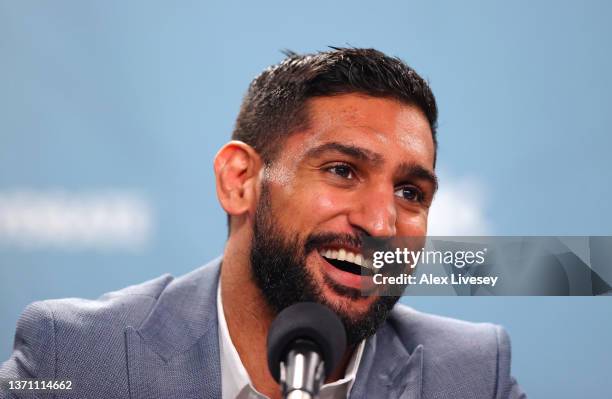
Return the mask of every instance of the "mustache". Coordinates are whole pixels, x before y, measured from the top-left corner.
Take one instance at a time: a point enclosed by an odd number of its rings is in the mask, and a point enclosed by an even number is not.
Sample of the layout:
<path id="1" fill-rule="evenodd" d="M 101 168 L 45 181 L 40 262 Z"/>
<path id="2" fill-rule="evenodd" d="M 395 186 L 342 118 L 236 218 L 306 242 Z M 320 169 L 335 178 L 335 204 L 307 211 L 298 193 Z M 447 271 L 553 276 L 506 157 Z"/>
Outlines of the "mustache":
<path id="1" fill-rule="evenodd" d="M 374 251 L 393 251 L 400 246 L 401 249 L 403 241 L 413 242 L 405 238 L 401 239 L 394 237 L 373 237 L 363 233 L 355 235 L 344 233 L 325 232 L 321 233 L 312 234 L 307 237 L 305 245 L 305 254 L 308 254 L 325 246 L 342 246 L 351 247 L 362 253 L 366 258 L 371 258 Z M 411 245 L 410 249 L 415 245 Z"/>
<path id="2" fill-rule="evenodd" d="M 361 250 L 363 246 L 363 238 L 359 235 L 353 235 L 345 233 L 337 233 L 327 232 L 323 233 L 311 234 L 307 239 L 305 245 L 305 250 L 307 254 L 326 245 L 331 245 L 352 247 L 356 249 Z"/>

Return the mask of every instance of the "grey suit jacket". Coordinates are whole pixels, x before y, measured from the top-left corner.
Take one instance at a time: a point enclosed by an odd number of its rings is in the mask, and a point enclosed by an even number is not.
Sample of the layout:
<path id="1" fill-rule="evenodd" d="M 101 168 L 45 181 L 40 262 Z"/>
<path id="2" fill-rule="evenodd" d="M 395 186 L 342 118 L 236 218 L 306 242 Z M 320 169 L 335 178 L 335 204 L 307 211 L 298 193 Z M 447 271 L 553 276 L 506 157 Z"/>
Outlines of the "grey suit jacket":
<path id="1" fill-rule="evenodd" d="M 73 381 L 73 390 L 69 393 L 57 393 L 56 398 L 75 398 L 188 399 L 221 397 L 221 376 L 217 330 L 216 293 L 221 259 L 216 260 L 178 279 L 166 275 L 142 284 L 107 294 L 96 300 L 71 299 L 51 300 L 33 303 L 27 307 L 18 321 L 13 354 L 0 368 L 0 378 L 35 378 Z M 522 395 L 510 372 L 510 342 L 503 328 L 489 324 L 475 324 L 421 313 L 398 304 L 387 321 L 367 343 L 350 398 L 518 398 Z M 0 398 L 22 397 L 6 390 L 0 391 Z M 53 397 L 47 394 L 39 397 Z"/>

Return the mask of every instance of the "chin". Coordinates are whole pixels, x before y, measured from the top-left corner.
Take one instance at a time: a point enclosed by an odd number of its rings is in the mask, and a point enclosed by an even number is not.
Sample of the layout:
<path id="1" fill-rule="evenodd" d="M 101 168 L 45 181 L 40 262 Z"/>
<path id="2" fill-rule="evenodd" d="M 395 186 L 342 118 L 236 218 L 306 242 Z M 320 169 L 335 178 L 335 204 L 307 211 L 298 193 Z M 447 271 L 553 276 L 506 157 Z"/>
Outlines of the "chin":
<path id="1" fill-rule="evenodd" d="M 321 292 L 325 304 L 337 313 L 341 313 L 348 318 L 353 319 L 358 319 L 368 314 L 371 307 L 376 301 L 378 297 L 376 296 L 360 296 L 356 297 L 348 295 L 343 295 L 327 283 L 323 282 L 321 284 Z"/>

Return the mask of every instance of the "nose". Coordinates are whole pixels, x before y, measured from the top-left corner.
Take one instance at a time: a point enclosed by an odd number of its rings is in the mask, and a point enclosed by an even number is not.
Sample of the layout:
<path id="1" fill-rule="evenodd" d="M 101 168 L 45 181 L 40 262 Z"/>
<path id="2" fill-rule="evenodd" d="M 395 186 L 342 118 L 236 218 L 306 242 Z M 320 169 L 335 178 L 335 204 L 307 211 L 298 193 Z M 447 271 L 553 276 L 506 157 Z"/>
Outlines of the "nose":
<path id="1" fill-rule="evenodd" d="M 356 200 L 354 208 L 350 211 L 348 219 L 350 224 L 364 231 L 369 235 L 375 237 L 387 237 L 396 235 L 396 228 L 397 212 L 393 190 L 380 187 L 378 190 L 367 190 L 367 192 L 360 192 Z"/>

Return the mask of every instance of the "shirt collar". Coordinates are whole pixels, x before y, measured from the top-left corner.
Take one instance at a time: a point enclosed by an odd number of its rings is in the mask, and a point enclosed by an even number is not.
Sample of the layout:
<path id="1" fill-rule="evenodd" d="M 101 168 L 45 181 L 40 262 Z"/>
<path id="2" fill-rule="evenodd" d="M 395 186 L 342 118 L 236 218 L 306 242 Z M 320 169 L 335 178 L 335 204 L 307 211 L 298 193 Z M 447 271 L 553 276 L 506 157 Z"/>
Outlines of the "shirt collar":
<path id="1" fill-rule="evenodd" d="M 218 328 L 222 381 L 222 398 L 228 398 L 247 397 L 266 398 L 262 394 L 256 391 L 251 382 L 247 372 L 231 339 L 223 310 L 221 292 L 221 284 L 219 280 L 217 288 L 217 308 Z M 333 399 L 347 397 L 355 381 L 356 376 L 363 353 L 365 345 L 365 339 L 356 348 L 347 366 L 344 377 L 336 381 L 323 385 L 320 392 L 320 399 L 326 398 Z"/>

